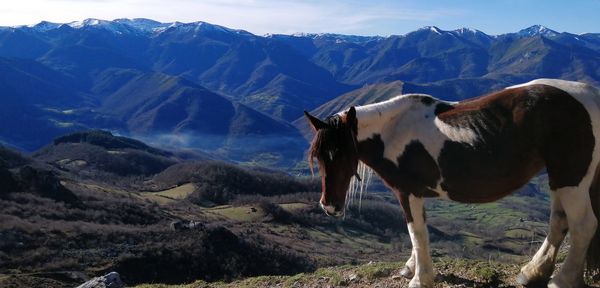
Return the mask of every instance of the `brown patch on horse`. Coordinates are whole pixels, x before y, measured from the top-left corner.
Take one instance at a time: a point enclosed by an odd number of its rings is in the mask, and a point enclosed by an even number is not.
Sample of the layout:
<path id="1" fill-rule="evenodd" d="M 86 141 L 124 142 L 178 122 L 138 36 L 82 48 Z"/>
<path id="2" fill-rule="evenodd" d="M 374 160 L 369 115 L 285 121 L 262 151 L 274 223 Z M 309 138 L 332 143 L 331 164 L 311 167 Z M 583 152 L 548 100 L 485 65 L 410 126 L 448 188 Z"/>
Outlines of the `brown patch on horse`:
<path id="1" fill-rule="evenodd" d="M 436 192 L 432 191 L 430 187 L 435 187 L 440 178 L 440 172 L 435 161 L 422 144 L 418 141 L 412 141 L 406 146 L 403 154 L 398 156 L 395 163 L 384 157 L 385 146 L 379 134 L 375 134 L 374 136 L 363 141 L 359 142 L 360 159 L 367 165 L 374 169 L 386 184 L 394 190 L 404 210 L 406 221 L 410 223 L 413 219 L 408 199 L 409 195 L 414 195 L 418 197 L 435 197 L 439 196 Z"/>
<path id="2" fill-rule="evenodd" d="M 490 202 L 503 197 L 523 186 L 546 165 L 552 189 L 578 185 L 584 177 L 591 162 L 593 149 L 595 144 L 590 118 L 584 106 L 565 91 L 546 85 L 531 85 L 518 88 L 509 89 L 456 104 L 452 107 L 441 107 L 437 117 L 442 121 L 452 126 L 474 130 L 480 139 L 472 145 L 466 143 L 446 141 L 440 153 L 438 161 L 443 179 L 441 185 L 451 199 L 462 202 Z"/>

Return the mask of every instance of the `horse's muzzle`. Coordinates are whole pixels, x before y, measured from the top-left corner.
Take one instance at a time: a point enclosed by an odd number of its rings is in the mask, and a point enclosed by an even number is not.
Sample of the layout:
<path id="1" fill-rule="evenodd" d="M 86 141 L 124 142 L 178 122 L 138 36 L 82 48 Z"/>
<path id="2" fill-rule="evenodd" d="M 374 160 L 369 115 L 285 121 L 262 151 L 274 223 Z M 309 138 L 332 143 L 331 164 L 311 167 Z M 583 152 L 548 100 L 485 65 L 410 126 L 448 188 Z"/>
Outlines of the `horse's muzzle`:
<path id="1" fill-rule="evenodd" d="M 330 205 L 326 205 L 321 202 L 319 202 L 320 206 L 323 210 L 328 216 L 341 217 L 345 214 L 344 213 L 343 209 L 336 207 L 338 206 Z"/>

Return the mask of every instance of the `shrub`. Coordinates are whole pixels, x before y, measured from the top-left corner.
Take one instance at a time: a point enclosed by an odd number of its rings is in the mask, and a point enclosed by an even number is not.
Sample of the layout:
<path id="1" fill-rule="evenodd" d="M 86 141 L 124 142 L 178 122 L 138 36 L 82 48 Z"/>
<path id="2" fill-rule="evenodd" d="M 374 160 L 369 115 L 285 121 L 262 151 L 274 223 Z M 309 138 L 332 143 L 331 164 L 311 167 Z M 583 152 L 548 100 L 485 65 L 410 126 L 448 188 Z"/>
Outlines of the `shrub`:
<path id="1" fill-rule="evenodd" d="M 134 255 L 125 256 L 111 269 L 119 271 L 126 283 L 133 284 L 154 282 L 165 283 L 186 283 L 198 279 L 213 281 L 224 279 L 229 280 L 242 277 L 261 275 L 287 275 L 314 270 L 314 264 L 307 259 L 290 252 L 286 252 L 274 246 L 267 246 L 259 244 L 261 241 L 247 235 L 242 239 L 224 227 L 216 227 L 201 231 L 190 231 L 186 233 L 182 233 L 169 243 L 144 247 L 144 251 L 140 253 L 133 251 Z"/>

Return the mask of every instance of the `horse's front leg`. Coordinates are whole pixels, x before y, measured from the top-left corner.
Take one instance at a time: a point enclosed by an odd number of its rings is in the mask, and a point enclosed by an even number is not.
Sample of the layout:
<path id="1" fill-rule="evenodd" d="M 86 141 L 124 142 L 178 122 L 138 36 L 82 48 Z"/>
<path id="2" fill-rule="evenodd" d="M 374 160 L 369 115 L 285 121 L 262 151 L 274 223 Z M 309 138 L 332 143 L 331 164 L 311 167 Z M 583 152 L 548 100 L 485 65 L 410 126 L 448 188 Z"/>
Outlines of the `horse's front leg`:
<path id="1" fill-rule="evenodd" d="M 401 271 L 400 273 L 404 278 L 411 279 L 414 277 L 415 265 L 416 267 L 415 253 L 414 249 L 412 249 L 410 258 L 409 258 L 405 264 L 405 266 Z"/>
<path id="2" fill-rule="evenodd" d="M 410 195 L 409 197 L 405 197 L 402 205 L 407 215 L 408 227 L 409 232 L 413 248 L 413 255 L 415 263 L 414 270 L 414 275 L 409 284 L 409 288 L 416 288 L 433 287 L 434 281 L 434 274 L 432 261 L 429 248 L 429 242 L 428 233 L 425 220 L 424 205 L 424 199 Z"/>

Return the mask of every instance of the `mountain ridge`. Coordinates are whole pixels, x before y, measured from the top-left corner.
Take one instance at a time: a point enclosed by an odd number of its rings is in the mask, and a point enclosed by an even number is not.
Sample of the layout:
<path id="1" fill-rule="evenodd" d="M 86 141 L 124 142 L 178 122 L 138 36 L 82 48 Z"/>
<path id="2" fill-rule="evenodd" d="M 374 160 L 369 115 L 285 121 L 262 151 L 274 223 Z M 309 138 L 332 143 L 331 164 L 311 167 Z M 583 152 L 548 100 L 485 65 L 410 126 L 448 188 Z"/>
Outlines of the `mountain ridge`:
<path id="1" fill-rule="evenodd" d="M 142 31 L 160 33 L 169 28 L 181 26 L 199 26 L 206 25 L 221 29 L 225 31 L 238 33 L 249 34 L 260 37 L 262 35 L 255 34 L 242 29 L 236 29 L 228 28 L 224 26 L 203 21 L 183 22 L 176 21 L 170 22 L 162 22 L 147 18 L 117 18 L 112 20 L 108 20 L 96 18 L 87 18 L 82 20 L 60 23 L 43 20 L 36 24 L 5 26 L 0 26 L 0 29 L 16 29 L 26 27 L 44 31 L 56 29 L 63 25 L 69 26 L 73 28 L 83 28 L 93 26 L 108 26 L 122 24 Z M 443 30 L 436 26 L 424 26 L 413 31 L 408 32 L 404 34 L 391 34 L 386 36 L 378 35 L 362 35 L 350 34 L 330 33 L 296 32 L 288 34 L 272 33 L 267 33 L 261 37 L 268 37 L 275 35 L 281 35 L 305 37 L 325 37 L 348 36 L 365 39 L 370 38 L 385 38 L 393 36 L 403 36 L 421 30 L 431 30 L 440 34 L 447 32 L 463 33 L 467 31 L 473 33 L 481 33 L 492 37 L 512 34 L 516 34 L 525 36 L 540 35 L 545 35 L 554 36 L 563 32 L 559 32 L 540 24 L 534 24 L 515 32 L 508 32 L 497 34 L 489 34 L 477 29 L 470 27 L 462 27 L 450 30 Z M 590 32 L 575 34 L 577 35 L 591 34 Z"/>
<path id="2" fill-rule="evenodd" d="M 163 23 L 149 19 L 137 18 L 112 20 L 88 19 L 67 23 L 42 22 L 32 25 L 0 28 L 0 80 L 1 106 L 21 108 L 4 111 L 6 125 L 0 131 L 0 139 L 11 146 L 34 150 L 57 135 L 94 128 L 106 129 L 148 140 L 164 141 L 170 145 L 188 144 L 226 158 L 232 155 L 245 156 L 235 160 L 252 162 L 258 159 L 282 159 L 289 156 L 298 162 L 306 144 L 298 132 L 290 123 L 302 116 L 302 110 L 312 110 L 345 94 L 365 86 L 399 82 L 404 83 L 404 92 L 425 93 L 448 100 L 459 100 L 541 77 L 583 81 L 600 86 L 600 34 L 589 33 L 578 35 L 565 32 L 560 33 L 540 25 L 535 25 L 513 33 L 490 35 L 476 29 L 464 28 L 444 30 L 434 26 L 427 26 L 403 35 L 365 36 L 322 33 L 271 34 L 260 36 L 241 29 L 233 29 L 200 21 L 188 23 L 175 22 Z M 251 148 L 252 153 L 242 153 L 244 148 Z M 260 142 L 260 136 L 273 142 Z"/>

